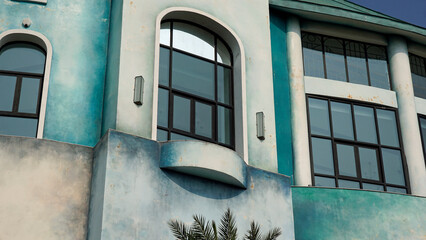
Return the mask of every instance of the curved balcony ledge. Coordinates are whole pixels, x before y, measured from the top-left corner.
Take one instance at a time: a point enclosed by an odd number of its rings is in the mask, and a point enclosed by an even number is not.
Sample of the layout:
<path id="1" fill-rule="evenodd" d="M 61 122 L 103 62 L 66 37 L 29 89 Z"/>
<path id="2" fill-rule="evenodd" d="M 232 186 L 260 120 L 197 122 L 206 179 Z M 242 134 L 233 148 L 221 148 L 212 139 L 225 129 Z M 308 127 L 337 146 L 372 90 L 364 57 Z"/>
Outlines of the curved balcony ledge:
<path id="1" fill-rule="evenodd" d="M 246 188 L 246 165 L 244 161 L 235 151 L 212 143 L 197 141 L 171 141 L 162 144 L 160 159 L 160 168 L 172 170 L 213 180 L 232 185 L 243 188 Z"/>

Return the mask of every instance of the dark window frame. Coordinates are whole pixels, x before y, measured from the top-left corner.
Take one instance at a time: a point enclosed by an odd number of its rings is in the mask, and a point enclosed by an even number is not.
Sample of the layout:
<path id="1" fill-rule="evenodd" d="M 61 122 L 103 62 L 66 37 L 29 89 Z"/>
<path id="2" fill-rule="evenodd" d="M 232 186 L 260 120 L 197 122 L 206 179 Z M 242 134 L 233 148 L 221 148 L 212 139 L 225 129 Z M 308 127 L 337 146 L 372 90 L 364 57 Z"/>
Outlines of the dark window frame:
<path id="1" fill-rule="evenodd" d="M 424 69 L 423 69 L 425 73 L 426 73 L 426 58 L 419 55 L 413 54 L 414 53 L 409 53 L 409 59 L 410 69 L 410 73 L 413 74 L 424 77 L 426 78 L 426 74 L 425 75 L 420 75 L 416 73 L 413 72 L 414 67 L 415 67 L 417 71 L 417 68 L 421 69 L 420 68 L 422 67 L 418 65 L 420 64 L 414 63 L 414 59 L 416 59 L 420 61 L 423 61 Z M 413 82 L 413 89 L 415 97 L 424 98 L 421 96 L 416 96 L 416 90 L 415 92 L 416 86 L 414 86 L 414 80 Z"/>
<path id="2" fill-rule="evenodd" d="M 368 47 L 373 46 L 383 48 L 385 49 L 384 53 L 385 53 L 388 72 L 387 70 L 389 89 L 384 89 L 393 91 L 392 84 L 391 85 L 392 79 L 391 80 L 390 70 L 389 59 L 386 46 L 364 42 L 352 40 L 331 36 L 315 33 L 304 31 L 302 31 L 302 37 L 301 35 L 302 45 L 303 50 L 303 34 L 315 35 L 321 38 L 321 42 L 322 56 L 323 62 L 324 74 L 324 78 L 327 79 L 327 70 L 325 52 L 325 40 L 330 39 L 334 39 L 342 41 L 342 45 L 344 54 L 343 54 L 345 66 L 346 82 L 350 83 L 349 73 L 347 59 L 347 43 L 350 42 L 361 44 L 363 46 L 366 66 L 368 85 L 360 84 L 366 86 L 371 86 L 371 80 L 370 69 L 368 59 Z M 309 75 L 305 75 L 305 65 L 304 67 L 304 75 L 307 76 Z M 304 54 L 302 50 L 303 58 L 304 60 Z M 329 79 L 332 80 L 334 79 Z M 340 81 L 343 82 L 345 81 Z M 358 83 L 353 83 L 356 84 Z"/>
<path id="3" fill-rule="evenodd" d="M 421 119 L 422 119 L 426 120 L 426 115 L 422 114 L 418 114 L 418 118 L 420 134 L 422 145 L 423 152 L 424 156 L 425 166 L 426 164 L 426 139 L 423 138 L 423 135 L 421 125 Z"/>
<path id="4" fill-rule="evenodd" d="M 0 75 L 7 76 L 11 76 L 16 77 L 16 81 L 14 97 L 12 111 L 0 111 L 0 116 L 10 117 L 27 118 L 35 119 L 39 120 L 41 100 L 42 96 L 43 82 L 45 74 L 45 71 L 43 71 L 43 74 L 35 73 L 14 71 L 2 70 L 0 66 Z M 31 113 L 19 112 L 19 104 L 21 95 L 22 79 L 26 77 L 31 78 L 36 78 L 40 80 L 37 101 L 36 113 Z M 38 45 L 31 42 L 21 41 L 12 41 L 0 47 L 0 52 L 5 47 L 15 44 L 25 44 L 32 45 L 36 47 L 40 50 L 47 56 L 46 51 Z M 33 137 L 37 137 L 38 125 L 37 123 L 36 136 Z M 46 66 L 46 59 L 44 63 L 43 70 Z"/>
<path id="5" fill-rule="evenodd" d="M 406 159 L 402 139 L 398 113 L 398 109 L 377 104 L 364 102 L 356 100 L 349 100 L 340 98 L 311 94 L 306 94 L 307 114 L 309 141 L 309 147 L 311 170 L 312 185 L 315 186 L 315 176 L 328 178 L 334 180 L 336 188 L 339 188 L 338 180 L 345 180 L 359 182 L 360 189 L 363 190 L 363 183 L 372 184 L 383 186 L 384 192 L 387 192 L 387 187 L 393 187 L 407 190 L 407 194 L 411 194 L 411 190 Z M 354 136 L 354 140 L 343 139 L 334 137 L 331 107 L 331 101 L 348 104 L 351 106 L 351 112 Z M 354 105 L 359 106 L 373 108 L 377 138 L 377 143 L 360 142 L 356 140 L 356 127 L 354 109 Z M 317 173 L 314 172 L 314 166 L 312 144 L 312 137 L 329 140 L 331 141 L 334 171 L 334 175 L 330 175 Z M 326 136 L 311 134 L 309 106 L 309 98 L 324 100 L 328 102 L 328 110 L 330 129 L 330 137 Z M 383 165 L 382 148 L 400 150 L 405 183 L 405 186 L 388 183 L 387 184 Z M 399 143 L 400 148 L 381 144 L 379 130 L 377 115 L 377 110 L 380 109 L 394 111 Z M 359 153 L 358 147 L 371 148 L 375 149 L 378 156 L 377 163 L 379 177 L 379 181 L 363 178 L 362 179 L 361 172 Z M 352 177 L 339 174 L 337 151 L 337 144 L 349 145 L 354 147 L 356 173 L 357 177 Z"/>
<path id="6" fill-rule="evenodd" d="M 169 22 L 170 24 L 170 46 L 160 44 L 160 49 L 165 47 L 169 52 L 169 65 L 168 86 L 163 85 L 159 82 L 157 87 L 168 91 L 168 126 L 164 127 L 157 124 L 157 129 L 167 131 L 167 138 L 169 142 L 171 139 L 171 134 L 174 133 L 199 140 L 210 142 L 235 150 L 235 114 L 234 95 L 233 56 L 231 48 L 227 44 L 220 36 L 207 28 L 189 21 L 171 19 L 160 22 L 162 24 Z M 177 52 L 200 60 L 214 64 L 214 83 L 215 87 L 214 94 L 214 100 L 173 88 L 172 83 L 173 52 Z M 214 60 L 209 59 L 189 52 L 178 49 L 173 47 L 173 23 L 175 22 L 189 24 L 206 31 L 214 36 Z M 190 133 L 179 129 L 173 128 L 173 100 L 174 96 L 184 97 L 190 100 Z M 200 102 L 200 103 L 212 106 L 212 138 L 210 138 L 195 134 L 195 102 Z M 226 144 L 218 141 L 218 108 L 221 107 L 231 110 L 230 125 L 231 123 L 231 144 Z M 230 89 L 230 104 L 221 103 L 218 99 L 218 66 L 231 70 Z M 218 62 L 217 55 L 218 39 L 221 41 L 229 52 L 231 57 L 229 65 Z"/>

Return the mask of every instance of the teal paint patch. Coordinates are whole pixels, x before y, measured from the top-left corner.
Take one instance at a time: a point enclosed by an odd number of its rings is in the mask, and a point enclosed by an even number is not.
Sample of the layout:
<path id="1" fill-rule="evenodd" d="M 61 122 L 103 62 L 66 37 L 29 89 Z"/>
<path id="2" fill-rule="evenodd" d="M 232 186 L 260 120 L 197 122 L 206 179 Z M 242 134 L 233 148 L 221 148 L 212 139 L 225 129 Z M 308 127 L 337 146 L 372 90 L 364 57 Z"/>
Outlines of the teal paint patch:
<path id="1" fill-rule="evenodd" d="M 50 1 L 45 5 L 34 4 L 23 2 L 0 1 L 0 31 L 5 31 L 11 29 L 22 29 L 22 19 L 27 18 L 31 19 L 32 24 L 28 29 L 44 34 L 52 45 L 53 50 L 44 129 L 44 138 L 60 141 L 90 146 L 94 146 L 99 140 L 101 132 L 102 111 L 106 65 L 110 1 L 99 0 L 93 1 L 86 1 L 82 0 L 70 1 L 62 0 L 58 1 Z"/>
<path id="2" fill-rule="evenodd" d="M 277 146 L 278 170 L 279 173 L 293 177 L 293 158 L 292 141 L 291 118 L 291 109 L 290 88 L 287 56 L 286 25 L 283 15 L 271 10 L 270 15 L 270 25 L 271 37 L 272 57 L 273 75 L 274 95 L 275 117 Z"/>
<path id="3" fill-rule="evenodd" d="M 110 23 L 110 30 L 108 46 L 108 55 L 105 86 L 105 90 L 103 110 L 102 127 L 102 135 L 104 135 L 108 129 L 115 129 L 116 127 L 117 112 L 118 90 L 118 83 L 120 64 L 121 33 L 122 27 L 122 16 L 123 0 L 117 0 L 112 2 L 111 8 Z"/>
<path id="4" fill-rule="evenodd" d="M 310 240 L 311 239 L 423 239 L 426 234 L 426 228 L 423 226 L 426 221 L 426 198 L 407 195 L 357 190 L 296 187 L 292 187 L 292 194 L 294 211 L 295 233 L 296 239 Z"/>

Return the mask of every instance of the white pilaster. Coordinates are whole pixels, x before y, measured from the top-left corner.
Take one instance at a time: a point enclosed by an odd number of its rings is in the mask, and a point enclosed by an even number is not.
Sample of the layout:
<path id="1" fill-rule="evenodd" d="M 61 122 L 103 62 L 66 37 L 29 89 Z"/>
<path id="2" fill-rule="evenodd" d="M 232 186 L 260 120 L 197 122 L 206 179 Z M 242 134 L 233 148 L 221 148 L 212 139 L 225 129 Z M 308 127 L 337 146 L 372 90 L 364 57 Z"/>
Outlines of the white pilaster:
<path id="1" fill-rule="evenodd" d="M 393 90 L 395 91 L 397 96 L 398 108 L 403 145 L 407 162 L 412 194 L 422 196 L 426 196 L 426 173 L 421 141 L 419 126 L 416 109 L 411 74 L 409 60 L 406 41 L 402 38 L 397 36 L 393 36 L 389 38 L 388 51 Z"/>
<path id="2" fill-rule="evenodd" d="M 294 176 L 295 184 L 299 186 L 307 186 L 312 184 L 309 148 L 309 141 L 305 92 L 302 50 L 301 33 L 299 20 L 295 17 L 289 17 L 287 21 L 287 38 L 288 60 L 289 75 L 291 99 L 291 110 L 292 136 L 294 160 Z"/>

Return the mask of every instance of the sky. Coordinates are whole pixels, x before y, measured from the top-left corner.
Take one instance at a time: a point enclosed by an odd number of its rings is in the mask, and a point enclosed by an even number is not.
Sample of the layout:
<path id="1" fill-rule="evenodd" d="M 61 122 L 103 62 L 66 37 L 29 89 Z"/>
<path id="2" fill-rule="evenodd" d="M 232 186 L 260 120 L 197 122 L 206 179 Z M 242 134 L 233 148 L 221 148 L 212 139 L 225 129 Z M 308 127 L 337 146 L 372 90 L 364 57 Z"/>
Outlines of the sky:
<path id="1" fill-rule="evenodd" d="M 368 8 L 399 19 L 421 27 L 426 28 L 426 0 L 348 0 L 357 4 Z"/>

